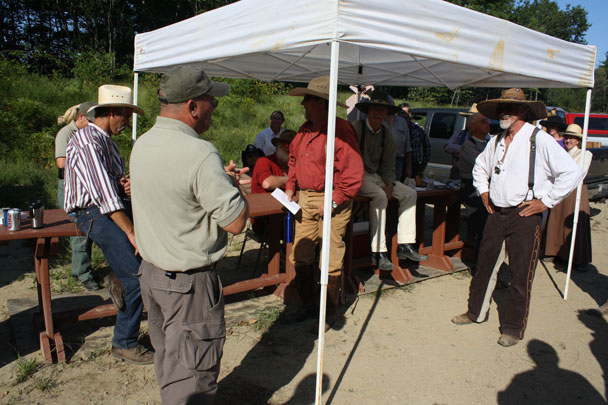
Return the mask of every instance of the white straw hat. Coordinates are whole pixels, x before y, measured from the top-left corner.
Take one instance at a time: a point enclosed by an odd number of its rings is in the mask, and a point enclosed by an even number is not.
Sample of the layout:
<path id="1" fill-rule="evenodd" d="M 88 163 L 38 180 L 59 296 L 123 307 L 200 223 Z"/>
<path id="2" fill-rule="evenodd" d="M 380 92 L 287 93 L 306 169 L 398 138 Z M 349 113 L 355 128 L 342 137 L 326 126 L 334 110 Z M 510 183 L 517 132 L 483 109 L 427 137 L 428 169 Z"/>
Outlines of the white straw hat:
<path id="1" fill-rule="evenodd" d="M 101 85 L 98 90 L 98 104 L 90 108 L 87 112 L 93 111 L 95 109 L 101 107 L 110 107 L 131 108 L 136 114 L 145 115 L 144 111 L 139 107 L 133 104 L 132 103 L 132 92 L 131 88 L 125 86 L 109 85 Z"/>

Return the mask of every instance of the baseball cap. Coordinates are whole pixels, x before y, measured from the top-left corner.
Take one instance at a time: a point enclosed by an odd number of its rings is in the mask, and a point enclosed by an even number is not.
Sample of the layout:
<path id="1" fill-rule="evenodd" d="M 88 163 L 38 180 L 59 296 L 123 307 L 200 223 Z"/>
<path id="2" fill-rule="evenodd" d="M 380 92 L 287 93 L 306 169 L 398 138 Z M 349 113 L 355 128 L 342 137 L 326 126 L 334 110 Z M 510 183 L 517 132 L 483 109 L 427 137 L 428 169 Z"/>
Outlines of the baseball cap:
<path id="1" fill-rule="evenodd" d="M 196 98 L 202 95 L 207 95 L 215 97 L 219 97 L 227 95 L 230 90 L 230 85 L 226 83 L 212 81 L 203 70 L 192 66 L 181 66 L 172 69 L 165 73 L 160 83 L 158 97 L 161 102 L 172 103 L 177 103 Z"/>

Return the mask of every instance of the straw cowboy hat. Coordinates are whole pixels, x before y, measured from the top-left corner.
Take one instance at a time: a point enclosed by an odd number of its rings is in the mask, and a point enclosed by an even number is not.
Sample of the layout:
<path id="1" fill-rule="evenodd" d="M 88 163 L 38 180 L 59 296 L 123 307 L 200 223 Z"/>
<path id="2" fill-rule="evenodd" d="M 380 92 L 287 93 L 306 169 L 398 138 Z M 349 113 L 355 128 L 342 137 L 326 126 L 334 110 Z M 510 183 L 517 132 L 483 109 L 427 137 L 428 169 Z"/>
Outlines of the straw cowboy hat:
<path id="1" fill-rule="evenodd" d="M 357 103 L 355 107 L 361 111 L 367 114 L 370 107 L 374 106 L 381 107 L 387 107 L 390 115 L 395 114 L 401 110 L 399 107 L 394 105 L 394 100 L 386 93 L 379 90 L 375 90 L 367 95 L 371 98 L 364 102 Z"/>
<path id="2" fill-rule="evenodd" d="M 462 116 L 468 117 L 473 115 L 474 114 L 479 113 L 478 109 L 477 108 L 477 103 L 473 103 L 470 108 L 468 112 L 459 112 L 458 114 Z"/>
<path id="3" fill-rule="evenodd" d="M 131 88 L 125 86 L 109 85 L 103 85 L 98 88 L 98 104 L 89 108 L 88 112 L 90 112 L 97 108 L 104 107 L 131 108 L 136 114 L 145 115 L 144 111 L 139 107 L 133 104 L 132 103 L 132 92 Z"/>
<path id="4" fill-rule="evenodd" d="M 321 76 L 311 80 L 306 88 L 301 87 L 295 88 L 289 91 L 288 96 L 299 96 L 312 95 L 329 101 L 329 84 L 330 78 L 327 76 Z M 348 107 L 344 104 L 337 101 L 337 105 L 344 108 Z"/>
<path id="5" fill-rule="evenodd" d="M 509 104 L 524 105 L 528 107 L 530 111 L 530 120 L 535 120 L 547 118 L 547 112 L 545 104 L 541 101 L 537 101 L 527 100 L 523 90 L 519 88 L 511 88 L 509 89 L 503 90 L 501 97 L 497 99 L 493 99 L 481 102 L 477 104 L 477 108 L 481 114 L 490 119 L 500 119 L 497 113 L 497 108 L 499 104 Z"/>
<path id="6" fill-rule="evenodd" d="M 569 136 L 576 137 L 581 139 L 583 138 L 582 129 L 579 125 L 575 124 L 569 124 L 563 134 L 563 136 Z"/>
<path id="7" fill-rule="evenodd" d="M 559 132 L 563 132 L 566 128 L 567 127 L 566 123 L 561 117 L 555 116 L 549 116 L 546 120 L 542 120 L 540 121 L 540 125 L 547 127 L 551 125 L 552 126 L 556 126 Z"/>

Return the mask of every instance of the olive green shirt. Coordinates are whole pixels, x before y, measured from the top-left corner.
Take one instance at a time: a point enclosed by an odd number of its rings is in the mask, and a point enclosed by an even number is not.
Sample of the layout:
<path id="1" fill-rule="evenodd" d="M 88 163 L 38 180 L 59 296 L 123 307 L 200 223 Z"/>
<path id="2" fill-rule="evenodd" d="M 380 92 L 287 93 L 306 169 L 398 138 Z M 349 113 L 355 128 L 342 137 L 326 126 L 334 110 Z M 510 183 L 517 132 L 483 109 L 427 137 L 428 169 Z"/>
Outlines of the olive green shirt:
<path id="1" fill-rule="evenodd" d="M 360 120 L 352 123 L 357 135 L 357 139 L 361 148 L 361 153 L 363 160 L 365 171 L 372 174 L 377 173 L 383 180 L 385 184 L 394 183 L 396 178 L 395 169 L 395 152 L 393 136 L 389 128 L 384 125 L 376 132 L 373 131 L 366 120 Z M 363 144 L 361 140 L 363 131 L 363 125 L 365 125 L 365 138 Z"/>
<path id="2" fill-rule="evenodd" d="M 76 125 L 75 121 L 71 121 L 69 124 L 60 129 L 56 136 L 55 141 L 55 158 L 66 157 L 66 152 L 67 146 L 70 140 L 79 128 Z"/>
<path id="3" fill-rule="evenodd" d="M 201 139 L 191 127 L 180 121 L 164 117 L 158 117 L 154 126 L 137 140 L 133 148 L 130 159 L 131 193 L 137 246 L 143 259 L 166 271 L 184 271 L 209 265 L 218 261 L 225 253 L 227 242 L 227 233 L 222 228 L 235 221 L 245 207 L 245 202 L 241 194 L 225 171 L 217 149 L 210 143 Z"/>

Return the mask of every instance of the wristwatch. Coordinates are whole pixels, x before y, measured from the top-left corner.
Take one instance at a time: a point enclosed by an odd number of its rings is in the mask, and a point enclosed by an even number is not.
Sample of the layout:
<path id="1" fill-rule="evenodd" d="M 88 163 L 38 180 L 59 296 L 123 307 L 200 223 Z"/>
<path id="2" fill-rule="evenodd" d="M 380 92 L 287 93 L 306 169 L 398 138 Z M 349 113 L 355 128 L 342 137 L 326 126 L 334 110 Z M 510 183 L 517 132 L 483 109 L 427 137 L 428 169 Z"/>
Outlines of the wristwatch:
<path id="1" fill-rule="evenodd" d="M 332 201 L 332 207 L 333 209 L 337 209 L 338 208 L 338 204 L 334 201 Z"/>

